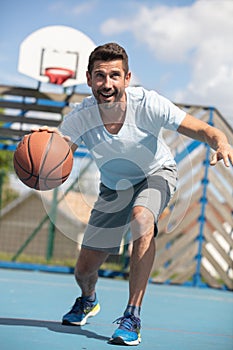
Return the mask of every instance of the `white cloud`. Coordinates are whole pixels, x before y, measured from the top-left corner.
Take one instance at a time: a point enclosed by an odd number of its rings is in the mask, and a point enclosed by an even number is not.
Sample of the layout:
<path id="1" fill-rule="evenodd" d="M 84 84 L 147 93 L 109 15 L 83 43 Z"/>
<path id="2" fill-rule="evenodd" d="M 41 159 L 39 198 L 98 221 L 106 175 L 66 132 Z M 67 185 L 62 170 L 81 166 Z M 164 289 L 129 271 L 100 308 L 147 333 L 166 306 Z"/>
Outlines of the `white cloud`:
<path id="1" fill-rule="evenodd" d="M 136 39 L 140 42 L 147 45 L 152 53 L 159 59 L 167 61 L 183 61 L 191 48 L 196 44 L 197 36 L 200 30 L 198 26 L 193 27 L 193 21 L 190 17 L 190 7 L 185 7 L 181 8 L 162 6 L 156 6 L 153 8 L 148 8 L 142 5 L 139 11 L 134 18 L 126 18 L 121 20 L 117 19 L 110 19 L 103 23 L 101 27 L 102 33 L 110 35 L 122 33 L 126 31 L 132 32 Z"/>
<path id="2" fill-rule="evenodd" d="M 191 71 L 190 80 L 187 86 L 175 92 L 174 93 L 173 99 L 182 102 L 210 104 L 217 107 L 223 114 L 233 116 L 232 94 L 233 86 L 233 1 L 225 0 L 199 0 L 189 6 L 179 7 L 157 6 L 150 8 L 143 5 L 133 18 L 112 18 L 103 23 L 101 29 L 102 33 L 110 35 L 122 33 L 127 31 L 132 33 L 137 41 L 142 44 L 147 46 L 156 59 L 165 62 L 185 63 L 190 65 Z"/>
<path id="3" fill-rule="evenodd" d="M 57 1 L 53 3 L 49 6 L 50 11 L 57 12 L 62 13 L 60 12 L 74 16 L 78 16 L 82 15 L 91 11 L 95 8 L 97 4 L 96 0 L 91 0 L 93 1 L 84 2 L 80 3 L 80 1 L 77 5 L 73 6 L 67 5 L 67 2 L 63 1 Z"/>
<path id="4" fill-rule="evenodd" d="M 82 14 L 87 13 L 93 9 L 96 5 L 96 1 L 87 1 L 89 2 L 82 3 L 78 5 L 75 6 L 72 10 L 73 14 L 77 15 L 81 15 Z"/>

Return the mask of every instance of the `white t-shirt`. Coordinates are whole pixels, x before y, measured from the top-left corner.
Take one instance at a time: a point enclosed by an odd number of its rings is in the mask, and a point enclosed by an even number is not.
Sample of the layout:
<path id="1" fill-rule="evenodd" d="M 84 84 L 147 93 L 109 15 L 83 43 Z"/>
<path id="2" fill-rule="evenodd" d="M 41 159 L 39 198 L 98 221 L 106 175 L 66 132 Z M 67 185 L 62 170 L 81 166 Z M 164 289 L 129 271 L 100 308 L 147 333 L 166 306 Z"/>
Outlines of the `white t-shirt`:
<path id="1" fill-rule="evenodd" d="M 87 97 L 70 112 L 64 119 L 60 127 L 62 133 L 71 137 L 71 141 L 79 146 L 80 144 L 84 143 L 95 161 L 100 171 L 101 177 L 101 182 L 106 186 L 112 189 L 125 189 L 140 182 L 146 177 L 164 166 L 175 165 L 175 161 L 171 153 L 162 136 L 162 128 L 166 128 L 172 130 L 176 130 L 184 118 L 186 113 L 176 106 L 171 102 L 154 91 L 148 91 L 141 87 L 130 87 L 126 89 L 127 99 L 127 107 L 125 120 L 123 125 L 118 134 L 112 134 L 107 131 L 100 116 L 97 102 L 93 96 Z"/>

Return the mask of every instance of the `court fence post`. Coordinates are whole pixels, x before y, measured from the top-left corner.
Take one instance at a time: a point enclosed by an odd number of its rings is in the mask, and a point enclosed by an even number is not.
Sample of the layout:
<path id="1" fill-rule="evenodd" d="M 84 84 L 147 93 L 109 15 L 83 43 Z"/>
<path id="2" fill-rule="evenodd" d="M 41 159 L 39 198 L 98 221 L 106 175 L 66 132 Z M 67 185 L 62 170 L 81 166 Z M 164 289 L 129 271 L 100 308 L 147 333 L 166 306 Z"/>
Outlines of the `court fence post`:
<path id="1" fill-rule="evenodd" d="M 58 194 L 58 188 L 55 188 L 53 191 L 53 197 L 51 209 L 49 216 L 50 220 L 48 231 L 47 251 L 46 257 L 47 261 L 51 260 L 51 259 L 53 256 L 54 245 L 56 229 L 56 218 L 57 214 L 58 198 L 57 200 Z"/>
<path id="2" fill-rule="evenodd" d="M 3 196 L 3 188 L 4 178 L 6 174 L 4 169 L 1 169 L 0 172 L 0 215 L 1 213 L 2 208 Z M 1 219 L 1 215 L 0 217 Z"/>
<path id="3" fill-rule="evenodd" d="M 206 151 L 205 160 L 203 161 L 204 171 L 204 176 L 201 182 L 202 184 L 202 195 L 200 199 L 201 208 L 201 212 L 199 218 L 198 217 L 199 227 L 199 233 L 197 238 L 198 244 L 198 252 L 196 256 L 196 262 L 197 260 L 195 275 L 194 273 L 193 279 L 193 283 L 195 287 L 201 287 L 207 285 L 202 281 L 201 274 L 202 254 L 202 248 L 205 241 L 205 234 L 204 236 L 206 221 L 206 208 L 208 204 L 208 195 L 207 193 L 209 181 L 208 176 L 209 168 L 210 148 L 208 144 L 205 144 Z M 213 125 L 213 113 L 214 109 L 210 107 L 209 112 L 209 119 L 208 123 L 209 125 Z"/>

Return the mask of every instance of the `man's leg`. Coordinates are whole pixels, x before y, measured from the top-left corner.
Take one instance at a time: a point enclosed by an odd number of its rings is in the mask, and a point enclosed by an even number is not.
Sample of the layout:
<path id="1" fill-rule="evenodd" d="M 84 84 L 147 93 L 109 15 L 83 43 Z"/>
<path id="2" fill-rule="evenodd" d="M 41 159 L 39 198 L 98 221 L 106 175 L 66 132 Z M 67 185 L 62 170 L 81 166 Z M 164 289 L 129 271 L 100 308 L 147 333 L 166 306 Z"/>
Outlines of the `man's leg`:
<path id="1" fill-rule="evenodd" d="M 98 271 L 103 262 L 105 261 L 109 254 L 106 252 L 95 250 L 93 250 L 82 247 L 77 262 L 75 269 L 75 277 L 84 297 L 93 295 L 95 292 L 95 287 L 98 277 Z"/>
<path id="2" fill-rule="evenodd" d="M 108 255 L 108 253 L 92 250 L 82 247 L 80 253 L 76 266 L 75 271 L 75 277 L 77 282 L 81 289 L 82 293 L 81 297 L 78 297 L 70 311 L 66 314 L 63 317 L 62 323 L 66 325 L 76 325 L 81 326 L 85 324 L 88 318 L 94 316 L 99 312 L 100 308 L 96 295 L 95 290 L 96 283 L 98 278 L 98 270 L 101 264 L 104 262 Z"/>
<path id="3" fill-rule="evenodd" d="M 155 256 L 156 251 L 155 247 L 154 230 L 154 217 L 152 213 L 144 207 L 138 206 L 133 209 L 133 214 L 131 227 L 133 243 L 133 248 L 130 263 L 129 293 L 129 298 L 128 305 L 141 306 L 142 301 L 148 281 L 153 264 Z"/>
<path id="4" fill-rule="evenodd" d="M 154 215 L 147 209 L 141 206 L 137 206 L 133 208 L 131 226 L 131 230 L 133 241 L 133 248 L 130 263 L 129 292 L 129 298 L 127 307 L 124 313 L 123 317 L 119 318 L 116 322 L 120 324 L 119 328 L 115 331 L 110 340 L 110 343 L 126 345 L 137 345 L 141 342 L 140 330 L 141 326 L 140 317 L 140 308 L 147 284 L 155 256 L 154 224 Z"/>

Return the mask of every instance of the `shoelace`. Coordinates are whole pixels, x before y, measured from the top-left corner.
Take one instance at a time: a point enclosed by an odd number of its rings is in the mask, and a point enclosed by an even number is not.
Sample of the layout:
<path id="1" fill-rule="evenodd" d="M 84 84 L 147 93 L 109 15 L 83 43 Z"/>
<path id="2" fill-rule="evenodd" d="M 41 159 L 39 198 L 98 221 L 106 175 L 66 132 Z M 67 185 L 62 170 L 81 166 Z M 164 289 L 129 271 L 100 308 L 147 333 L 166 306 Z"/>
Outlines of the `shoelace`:
<path id="1" fill-rule="evenodd" d="M 140 326 L 140 319 L 139 319 L 133 315 L 128 315 L 130 316 L 123 316 L 116 319 L 113 323 L 121 324 L 120 325 L 120 327 L 127 330 L 131 331 L 135 331 L 138 327 L 139 330 Z"/>

